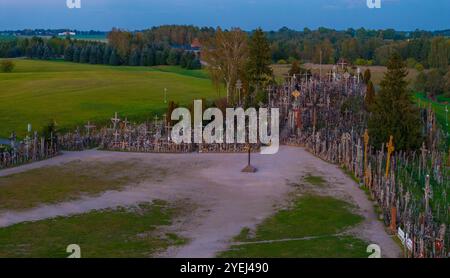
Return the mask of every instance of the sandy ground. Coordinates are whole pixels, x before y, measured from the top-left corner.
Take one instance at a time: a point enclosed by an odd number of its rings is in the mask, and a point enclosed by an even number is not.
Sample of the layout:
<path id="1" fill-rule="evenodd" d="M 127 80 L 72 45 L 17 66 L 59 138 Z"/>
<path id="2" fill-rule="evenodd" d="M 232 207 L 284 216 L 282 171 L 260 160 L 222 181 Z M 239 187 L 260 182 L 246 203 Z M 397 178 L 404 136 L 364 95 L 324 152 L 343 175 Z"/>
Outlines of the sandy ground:
<path id="1" fill-rule="evenodd" d="M 240 173 L 241 169 L 246 165 L 247 154 L 153 154 L 104 152 L 100 151 L 68 152 L 56 158 L 12 169 L 0 171 L 0 177 L 36 168 L 66 163 L 74 160 L 107 162 L 137 159 L 147 163 L 157 163 L 159 167 L 169 169 L 168 174 L 155 180 L 146 180 L 137 186 L 129 187 L 122 191 L 108 191 L 96 197 L 86 197 L 75 201 L 65 202 L 54 205 L 45 205 L 24 211 L 7 211 L 0 214 L 0 228 L 26 221 L 31 221 L 86 212 L 91 210 L 130 205 L 160 199 L 176 202 L 182 200 L 194 205 L 196 209 L 192 212 L 192 208 L 186 207 L 186 211 L 170 229 L 190 239 L 189 243 L 179 248 L 170 248 L 159 257 L 214 257 L 218 252 L 226 250 L 232 238 L 245 227 L 253 228 L 265 218 L 274 213 L 277 208 L 285 206 L 292 194 L 298 194 L 293 184 L 301 184 L 303 176 L 310 174 L 323 176 L 329 184 L 322 193 L 344 199 L 356 205 L 358 213 L 367 219 L 351 232 L 371 243 L 380 244 L 383 257 L 399 257 L 401 250 L 386 232 L 382 223 L 377 220 L 373 208 L 373 204 L 367 198 L 362 190 L 336 166 L 316 158 L 301 148 L 282 147 L 276 155 L 252 154 L 252 164 L 259 169 L 255 174 Z"/>

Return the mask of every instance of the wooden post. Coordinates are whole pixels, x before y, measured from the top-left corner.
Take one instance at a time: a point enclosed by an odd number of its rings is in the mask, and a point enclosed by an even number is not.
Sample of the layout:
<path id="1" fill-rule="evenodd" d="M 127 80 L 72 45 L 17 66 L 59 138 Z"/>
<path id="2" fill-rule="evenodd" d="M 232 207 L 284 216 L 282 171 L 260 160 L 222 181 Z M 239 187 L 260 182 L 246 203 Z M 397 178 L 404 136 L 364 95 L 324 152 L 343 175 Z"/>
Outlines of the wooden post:
<path id="1" fill-rule="evenodd" d="M 397 215 L 397 208 L 394 206 L 392 206 L 391 209 L 391 222 L 390 227 L 391 231 L 395 234 L 397 231 L 396 219 Z"/>

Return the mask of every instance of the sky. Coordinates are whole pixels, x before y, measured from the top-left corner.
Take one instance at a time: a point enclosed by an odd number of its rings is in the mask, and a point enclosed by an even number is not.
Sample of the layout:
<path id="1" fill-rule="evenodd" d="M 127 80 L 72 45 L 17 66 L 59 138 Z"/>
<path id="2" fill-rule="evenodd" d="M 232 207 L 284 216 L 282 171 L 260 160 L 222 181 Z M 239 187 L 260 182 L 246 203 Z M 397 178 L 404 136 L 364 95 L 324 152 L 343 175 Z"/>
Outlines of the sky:
<path id="1" fill-rule="evenodd" d="M 372 29 L 381 29 L 392 28 L 406 31 L 418 29 L 429 30 L 450 29 L 450 0 L 381 0 L 381 9 L 369 9 L 365 0 L 81 0 L 81 9 L 69 9 L 65 0 L 0 0 L 0 30 L 33 29 L 41 28 L 48 29 L 108 30 L 115 27 L 131 30 L 139 30 L 165 24 L 187 24 L 216 27 L 220 26 L 224 28 L 239 27 L 245 30 L 250 30 L 260 27 L 266 30 L 277 30 L 284 26 L 294 29 L 301 30 L 306 27 L 313 29 L 321 26 L 340 30 L 361 27 Z"/>

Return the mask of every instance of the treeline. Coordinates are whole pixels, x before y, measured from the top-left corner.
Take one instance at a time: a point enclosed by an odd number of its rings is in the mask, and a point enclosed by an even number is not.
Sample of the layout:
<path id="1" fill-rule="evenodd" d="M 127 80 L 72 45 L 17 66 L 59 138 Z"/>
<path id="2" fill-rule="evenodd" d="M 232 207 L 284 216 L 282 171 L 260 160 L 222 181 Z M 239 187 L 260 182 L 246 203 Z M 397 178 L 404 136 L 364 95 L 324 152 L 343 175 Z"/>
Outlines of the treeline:
<path id="1" fill-rule="evenodd" d="M 315 30 L 310 30 L 306 28 L 302 31 L 297 31 L 283 28 L 276 32 L 268 32 L 267 37 L 271 43 L 272 57 L 274 61 L 284 61 L 301 60 L 306 62 L 334 64 L 342 57 L 355 64 L 364 65 L 386 65 L 392 53 L 399 53 L 404 61 L 409 60 L 408 64 L 416 66 L 418 64 L 424 68 L 443 67 L 450 64 L 450 40 L 446 37 L 436 35 L 445 34 L 445 32 L 436 33 L 423 31 L 405 32 L 399 32 L 392 29 L 384 30 L 349 29 L 345 31 L 337 31 L 332 29 L 322 28 Z"/>
<path id="2" fill-rule="evenodd" d="M 141 66 L 174 65 L 179 65 L 184 68 L 191 69 L 200 69 L 201 65 L 199 57 L 199 53 L 190 49 L 181 47 L 176 47 L 166 43 L 145 38 L 144 34 L 140 32 L 133 33 L 117 29 L 113 29 L 108 35 L 108 43 L 78 40 L 74 40 L 69 37 L 63 39 L 58 37 L 46 38 L 41 37 L 25 38 L 16 38 L 12 40 L 8 40 L 0 41 L 0 57 L 6 58 L 23 57 L 46 60 L 58 58 L 78 63 L 103 64 L 118 66 L 118 65 Z"/>

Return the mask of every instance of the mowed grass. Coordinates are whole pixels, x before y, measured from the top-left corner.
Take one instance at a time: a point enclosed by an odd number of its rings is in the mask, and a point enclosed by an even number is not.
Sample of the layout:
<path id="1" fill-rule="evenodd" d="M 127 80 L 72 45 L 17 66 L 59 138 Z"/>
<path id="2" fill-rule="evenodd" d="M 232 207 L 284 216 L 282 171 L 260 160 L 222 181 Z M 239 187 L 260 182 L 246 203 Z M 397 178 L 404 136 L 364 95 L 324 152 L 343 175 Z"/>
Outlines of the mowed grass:
<path id="1" fill-rule="evenodd" d="M 34 222 L 27 222 L 0 229 L 0 258 L 15 258 L 19 257 L 30 258 L 64 258 L 71 255 L 65 251 L 69 244 L 79 244 L 82 258 L 113 258 L 130 257 L 135 258 L 150 257 L 157 252 L 165 250 L 168 246 L 185 244 L 186 240 L 172 233 L 164 232 L 164 226 L 171 225 L 173 217 L 177 215 L 179 208 L 172 207 L 163 201 L 159 201 L 151 204 L 146 203 L 132 208 L 119 208 L 112 210 L 93 211 L 85 214 L 81 214 L 68 217 L 62 217 Z"/>
<path id="2" fill-rule="evenodd" d="M 143 163 L 133 162 L 135 161 L 102 163 L 98 162 L 84 162 L 78 161 L 58 166 L 54 166 L 31 170 L 23 173 L 0 177 L 0 211 L 5 210 L 21 210 L 35 207 L 41 204 L 54 204 L 59 202 L 73 200 L 85 196 L 93 196 L 108 190 L 120 190 L 127 186 L 137 185 L 140 181 L 151 178 L 156 180 L 164 178 L 167 174 L 165 170 Z"/>
<path id="3" fill-rule="evenodd" d="M 28 122 L 32 124 L 33 129 L 39 130 L 52 120 L 56 121 L 60 130 L 73 128 L 84 125 L 88 120 L 95 123 L 109 124 L 109 119 L 113 116 L 114 112 L 118 112 L 120 117 L 127 117 L 134 121 L 151 120 L 157 113 L 160 117 L 166 111 L 167 105 L 164 101 L 164 89 L 167 88 L 167 97 L 168 101 L 172 100 L 186 106 L 190 104 L 192 100 L 201 98 L 214 99 L 217 95 L 206 73 L 200 69 L 191 71 L 169 66 L 151 67 L 116 67 L 100 65 L 79 64 L 61 61 L 43 61 L 20 59 L 14 59 L 16 66 L 12 73 L 0 73 L 0 137 L 8 137 L 12 131 L 16 131 L 20 137 L 25 134 Z"/>
<path id="4" fill-rule="evenodd" d="M 267 258 L 267 257 L 312 258 L 343 257 L 367 257 L 366 251 L 367 243 L 356 237 L 338 234 L 361 222 L 364 218 L 351 212 L 352 207 L 346 202 L 330 197 L 309 195 L 298 198 L 290 208 L 280 211 L 260 224 L 253 233 L 248 229 L 243 229 L 240 235 L 236 236 L 235 241 L 241 243 L 233 246 L 227 251 L 219 255 L 224 257 Z"/>

